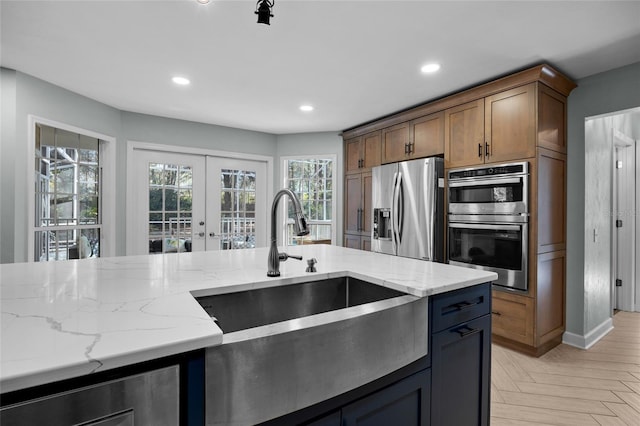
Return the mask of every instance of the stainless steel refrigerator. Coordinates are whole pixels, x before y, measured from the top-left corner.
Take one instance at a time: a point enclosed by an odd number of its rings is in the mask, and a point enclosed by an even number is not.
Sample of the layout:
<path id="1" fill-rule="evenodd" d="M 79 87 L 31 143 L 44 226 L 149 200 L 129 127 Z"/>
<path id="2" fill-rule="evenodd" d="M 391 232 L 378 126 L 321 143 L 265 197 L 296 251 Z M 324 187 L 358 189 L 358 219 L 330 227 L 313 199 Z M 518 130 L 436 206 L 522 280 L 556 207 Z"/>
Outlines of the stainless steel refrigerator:
<path id="1" fill-rule="evenodd" d="M 380 166 L 372 169 L 372 199 L 373 221 L 371 250 L 377 252 L 432 261 L 444 262 L 444 170 L 443 159 L 438 157 L 427 158 Z"/>

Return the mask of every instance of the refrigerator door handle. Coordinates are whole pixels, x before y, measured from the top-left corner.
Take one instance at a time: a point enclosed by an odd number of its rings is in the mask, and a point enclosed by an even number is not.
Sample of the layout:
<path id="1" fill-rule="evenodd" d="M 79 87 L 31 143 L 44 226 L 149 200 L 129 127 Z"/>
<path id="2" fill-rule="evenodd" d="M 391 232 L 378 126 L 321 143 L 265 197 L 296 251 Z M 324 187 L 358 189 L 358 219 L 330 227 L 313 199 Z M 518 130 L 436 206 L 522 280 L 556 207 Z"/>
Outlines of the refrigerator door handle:
<path id="1" fill-rule="evenodd" d="M 404 194 L 402 177 L 402 173 L 400 171 L 398 174 L 397 184 L 396 197 L 394 205 L 396 214 L 396 231 L 397 235 L 398 245 L 400 245 L 402 241 L 403 232 L 404 210 Z"/>
<path id="2" fill-rule="evenodd" d="M 397 207 L 397 199 L 399 194 L 398 189 L 398 185 L 399 173 L 395 171 L 394 176 L 392 196 L 391 221 L 391 232 L 392 236 L 393 250 L 394 254 L 397 254 L 398 244 L 399 244 L 397 232 L 398 227 L 397 220 L 397 214 L 398 216 Z"/>

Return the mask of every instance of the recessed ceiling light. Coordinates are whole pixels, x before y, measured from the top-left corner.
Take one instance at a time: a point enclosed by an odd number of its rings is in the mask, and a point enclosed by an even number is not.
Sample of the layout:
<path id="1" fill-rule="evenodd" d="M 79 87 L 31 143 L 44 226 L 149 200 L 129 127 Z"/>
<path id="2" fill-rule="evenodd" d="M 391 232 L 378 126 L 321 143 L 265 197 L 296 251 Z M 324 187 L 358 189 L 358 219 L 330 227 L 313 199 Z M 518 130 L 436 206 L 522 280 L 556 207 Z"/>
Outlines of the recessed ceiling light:
<path id="1" fill-rule="evenodd" d="M 197 0 L 198 3 L 203 4 L 207 4 L 211 1 L 209 0 Z"/>
<path id="2" fill-rule="evenodd" d="M 314 107 L 310 105 L 303 105 L 298 108 L 302 111 L 309 112 L 314 110 Z"/>
<path id="3" fill-rule="evenodd" d="M 175 84 L 182 85 L 188 85 L 190 84 L 190 80 L 186 78 L 177 76 L 175 77 L 173 77 L 172 80 Z"/>
<path id="4" fill-rule="evenodd" d="M 421 69 L 422 73 L 432 73 L 438 71 L 440 68 L 440 64 L 436 63 L 431 63 L 424 65 Z"/>

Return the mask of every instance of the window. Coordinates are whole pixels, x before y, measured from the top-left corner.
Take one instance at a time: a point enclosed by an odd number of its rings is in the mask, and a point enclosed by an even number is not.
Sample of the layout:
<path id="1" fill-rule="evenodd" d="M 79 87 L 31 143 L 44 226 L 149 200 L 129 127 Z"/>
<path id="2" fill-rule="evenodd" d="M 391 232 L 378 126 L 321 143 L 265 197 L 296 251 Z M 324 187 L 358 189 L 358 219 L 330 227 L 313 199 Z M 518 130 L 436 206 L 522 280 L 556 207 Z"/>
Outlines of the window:
<path id="1" fill-rule="evenodd" d="M 309 225 L 310 234 L 303 237 L 296 237 L 293 227 L 293 210 L 292 203 L 287 203 L 288 211 L 286 223 L 284 228 L 286 245 L 309 244 L 323 243 L 330 244 L 335 240 L 335 228 L 333 221 L 336 206 L 334 200 L 334 170 L 335 159 L 331 158 L 317 157 L 319 158 L 285 159 L 285 186 L 292 190 L 298 197 Z"/>
<path id="2" fill-rule="evenodd" d="M 101 159 L 100 150 L 102 140 L 36 123 L 35 146 L 35 192 L 34 261 L 44 261 L 99 257 L 102 225 L 101 198 Z"/>

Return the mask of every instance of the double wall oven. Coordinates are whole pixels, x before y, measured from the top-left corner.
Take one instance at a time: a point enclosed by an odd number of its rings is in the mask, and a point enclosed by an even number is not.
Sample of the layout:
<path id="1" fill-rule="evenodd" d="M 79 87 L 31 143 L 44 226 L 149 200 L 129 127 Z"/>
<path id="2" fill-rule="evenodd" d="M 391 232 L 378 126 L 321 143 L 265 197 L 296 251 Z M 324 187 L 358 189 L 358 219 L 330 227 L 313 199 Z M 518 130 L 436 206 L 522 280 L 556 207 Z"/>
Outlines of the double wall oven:
<path id="1" fill-rule="evenodd" d="M 494 283 L 494 288 L 510 291 L 523 292 L 528 291 L 527 268 L 528 227 L 529 219 L 529 170 L 527 162 L 513 163 L 452 170 L 448 171 L 448 260 L 450 264 L 492 271 L 498 273 L 498 279 Z"/>

